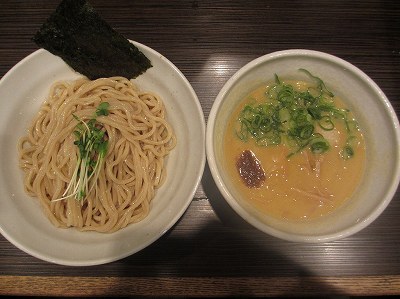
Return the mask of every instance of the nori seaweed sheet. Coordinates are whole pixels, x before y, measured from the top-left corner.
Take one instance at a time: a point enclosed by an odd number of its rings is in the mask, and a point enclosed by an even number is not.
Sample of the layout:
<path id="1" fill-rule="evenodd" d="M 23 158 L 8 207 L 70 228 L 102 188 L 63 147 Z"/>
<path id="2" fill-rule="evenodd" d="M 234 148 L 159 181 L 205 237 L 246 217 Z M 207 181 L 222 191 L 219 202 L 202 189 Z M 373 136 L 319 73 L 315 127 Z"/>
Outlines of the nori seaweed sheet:
<path id="1" fill-rule="evenodd" d="M 138 76 L 143 73 L 152 66 L 150 60 L 136 47 L 104 21 L 89 3 L 85 0 L 63 0 L 35 35 L 32 40 L 39 46 L 60 57 L 71 67 L 76 71 L 86 76 L 92 80 L 103 77 L 122 76 L 130 79 Z"/>

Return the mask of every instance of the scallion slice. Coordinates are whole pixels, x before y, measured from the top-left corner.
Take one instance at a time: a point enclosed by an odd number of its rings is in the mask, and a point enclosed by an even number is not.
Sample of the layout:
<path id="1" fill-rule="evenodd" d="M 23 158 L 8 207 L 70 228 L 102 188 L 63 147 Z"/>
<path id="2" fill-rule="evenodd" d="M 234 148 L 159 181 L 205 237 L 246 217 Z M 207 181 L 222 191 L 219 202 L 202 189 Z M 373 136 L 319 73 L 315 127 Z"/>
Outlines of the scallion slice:
<path id="1" fill-rule="evenodd" d="M 330 149 L 329 142 L 320 134 L 316 133 L 318 127 L 325 131 L 330 131 L 334 129 L 336 121 L 343 121 L 349 135 L 357 126 L 354 120 L 348 118 L 349 110 L 340 108 L 335 105 L 334 99 L 334 95 L 326 86 L 323 80 L 312 74 L 307 69 L 298 69 L 306 74 L 317 84 L 304 91 L 297 91 L 293 85 L 284 83 L 275 73 L 275 83 L 266 92 L 266 102 L 259 104 L 247 104 L 242 110 L 238 119 L 239 125 L 236 131 L 237 136 L 245 142 L 249 139 L 255 139 L 256 144 L 262 146 L 276 145 L 284 142 L 294 149 L 288 156 L 289 157 L 307 148 L 312 152 L 316 154 L 324 153 Z M 354 155 L 353 147 L 347 143 L 342 156 L 345 160 Z"/>

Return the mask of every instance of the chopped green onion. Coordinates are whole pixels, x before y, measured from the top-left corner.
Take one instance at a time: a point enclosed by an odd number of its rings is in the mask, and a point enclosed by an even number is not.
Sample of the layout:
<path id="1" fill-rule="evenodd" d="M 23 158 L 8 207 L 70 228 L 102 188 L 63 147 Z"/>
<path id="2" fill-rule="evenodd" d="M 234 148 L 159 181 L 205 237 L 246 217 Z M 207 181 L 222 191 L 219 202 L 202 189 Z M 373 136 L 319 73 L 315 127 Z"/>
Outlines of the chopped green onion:
<path id="1" fill-rule="evenodd" d="M 349 136 L 346 142 L 346 144 L 341 151 L 341 157 L 346 160 L 347 160 L 353 157 L 354 155 L 354 149 L 353 149 L 356 141 L 356 137 L 352 135 L 353 136 Z"/>
<path id="2" fill-rule="evenodd" d="M 313 79 L 316 83 L 316 87 L 310 87 L 305 91 L 297 91 L 292 85 L 284 83 L 275 73 L 275 84 L 270 87 L 266 92 L 267 101 L 260 104 L 247 104 L 242 110 L 239 116 L 238 120 L 240 124 L 236 130 L 236 134 L 242 141 L 246 142 L 249 138 L 254 139 L 256 144 L 262 146 L 276 145 L 284 142 L 294 149 L 288 156 L 289 157 L 307 148 L 312 152 L 316 154 L 324 153 L 330 149 L 329 142 L 321 135 L 316 133 L 316 126 L 320 127 L 323 131 L 330 131 L 334 129 L 336 121 L 343 121 L 349 134 L 358 127 L 355 121 L 348 118 L 349 110 L 336 107 L 333 99 L 334 95 L 326 86 L 323 80 L 304 69 L 299 69 Z M 342 157 L 350 156 L 348 153 Z M 347 147 L 345 152 L 350 152 Z M 349 148 L 353 148 L 349 144 Z"/>
<path id="3" fill-rule="evenodd" d="M 330 146 L 328 142 L 325 138 L 321 137 L 316 137 L 310 141 L 310 148 L 313 153 L 317 154 L 321 154 L 329 150 Z"/>
<path id="4" fill-rule="evenodd" d="M 341 152 L 341 157 L 345 160 L 347 160 L 353 157 L 354 155 L 354 151 L 352 147 L 348 145 L 345 145 Z"/>
<path id="5" fill-rule="evenodd" d="M 333 130 L 335 126 L 330 116 L 323 116 L 318 122 L 319 126 L 324 130 L 329 131 Z"/>
<path id="6" fill-rule="evenodd" d="M 324 82 L 318 77 L 311 74 L 308 70 L 301 68 L 299 70 L 304 72 L 309 76 L 317 81 L 319 90 L 322 92 L 326 92 L 330 97 L 334 97 L 334 94 L 327 89 Z"/>

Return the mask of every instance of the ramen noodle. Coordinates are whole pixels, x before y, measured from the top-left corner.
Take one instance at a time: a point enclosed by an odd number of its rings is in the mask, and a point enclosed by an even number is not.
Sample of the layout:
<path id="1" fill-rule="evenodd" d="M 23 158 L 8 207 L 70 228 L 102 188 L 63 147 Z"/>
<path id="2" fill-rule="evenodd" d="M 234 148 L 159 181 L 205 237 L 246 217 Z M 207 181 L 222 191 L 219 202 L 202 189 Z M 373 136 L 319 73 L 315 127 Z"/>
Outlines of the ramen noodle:
<path id="1" fill-rule="evenodd" d="M 156 189 L 162 185 L 166 178 L 165 159 L 177 142 L 172 128 L 166 119 L 166 112 L 160 97 L 153 93 L 140 91 L 130 80 L 122 77 L 111 77 L 91 81 L 85 78 L 74 81 L 63 81 L 55 83 L 51 88 L 47 99 L 42 105 L 28 130 L 26 135 L 21 138 L 18 146 L 20 166 L 24 173 L 24 184 L 27 194 L 38 198 L 46 215 L 55 226 L 63 228 L 74 227 L 82 231 L 114 232 L 130 224 L 143 220 L 149 213 Z M 92 145 L 97 151 L 90 152 L 85 148 L 90 140 L 95 140 Z M 88 158 L 87 163 L 80 163 L 85 152 Z M 97 167 L 91 163 L 99 161 Z M 87 171 L 87 178 L 82 174 Z"/>

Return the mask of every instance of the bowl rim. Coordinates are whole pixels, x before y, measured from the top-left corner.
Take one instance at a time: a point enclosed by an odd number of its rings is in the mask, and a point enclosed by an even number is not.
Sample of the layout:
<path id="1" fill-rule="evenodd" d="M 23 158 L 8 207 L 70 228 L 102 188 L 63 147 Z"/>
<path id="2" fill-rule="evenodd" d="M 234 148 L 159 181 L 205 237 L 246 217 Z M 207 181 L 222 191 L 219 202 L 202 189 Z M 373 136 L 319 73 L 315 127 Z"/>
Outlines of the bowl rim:
<path id="1" fill-rule="evenodd" d="M 395 135 L 395 143 L 398 149 L 400 148 L 400 129 L 399 121 L 392 105 L 384 93 L 374 81 L 359 68 L 347 61 L 331 54 L 314 50 L 300 49 L 291 49 L 287 50 L 282 50 L 263 55 L 247 63 L 233 74 L 224 85 L 216 97 L 209 114 L 207 122 L 206 133 L 206 153 L 208 165 L 213 178 L 220 192 L 225 200 L 234 211 L 246 221 L 263 232 L 278 238 L 288 241 L 311 243 L 318 243 L 338 240 L 352 235 L 362 230 L 374 221 L 382 213 L 392 200 L 398 188 L 400 179 L 400 163 L 398 158 L 396 161 L 395 171 L 390 182 L 390 186 L 386 191 L 381 202 L 377 205 L 375 209 L 361 221 L 356 223 L 348 228 L 337 232 L 320 235 L 299 235 L 281 231 L 272 227 L 266 225 L 253 217 L 235 200 L 223 181 L 219 173 L 214 154 L 214 141 L 213 136 L 216 118 L 225 96 L 239 78 L 244 75 L 253 68 L 268 61 L 287 56 L 305 56 L 317 58 L 339 65 L 357 75 L 362 81 L 367 83 L 379 96 L 379 101 L 390 116 L 390 124 L 393 126 Z"/>

